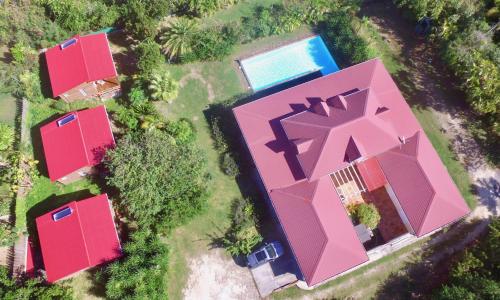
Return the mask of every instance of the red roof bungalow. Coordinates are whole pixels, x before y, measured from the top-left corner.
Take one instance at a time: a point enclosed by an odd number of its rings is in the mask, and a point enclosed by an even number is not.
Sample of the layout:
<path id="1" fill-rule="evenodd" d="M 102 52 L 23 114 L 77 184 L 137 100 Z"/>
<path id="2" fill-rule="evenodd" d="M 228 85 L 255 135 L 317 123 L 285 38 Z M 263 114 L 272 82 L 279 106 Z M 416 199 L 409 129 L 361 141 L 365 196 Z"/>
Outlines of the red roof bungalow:
<path id="1" fill-rule="evenodd" d="M 369 261 L 369 250 L 403 237 L 420 237 L 431 233 L 469 214 L 469 209 L 429 140 L 389 74 L 379 59 L 373 59 L 235 108 L 234 113 L 245 140 L 305 281 L 308 286 L 314 286 Z M 349 214 L 349 207 L 363 203 L 374 203 L 381 216 L 381 222 L 373 230 L 361 227 Z"/>
<path id="2" fill-rule="evenodd" d="M 53 282 L 70 277 L 81 271 L 113 260 L 121 256 L 121 247 L 113 219 L 110 203 L 106 194 L 102 194 L 84 200 L 71 202 L 37 218 L 36 223 L 42 255 L 48 282 Z"/>
<path id="3" fill-rule="evenodd" d="M 53 97 L 59 97 L 65 101 L 70 102 L 83 99 L 94 98 L 104 99 L 114 97 L 120 93 L 120 86 L 117 73 L 109 45 L 106 33 L 100 33 L 83 36 L 77 35 L 62 43 L 46 50 L 45 55 Z"/>
<path id="4" fill-rule="evenodd" d="M 52 181 L 58 181 L 65 184 L 78 180 L 79 178 L 95 172 L 95 166 L 101 163 L 106 150 L 114 147 L 115 143 L 107 113 L 104 105 L 93 108 L 69 113 L 60 118 L 45 125 L 40 128 L 43 147 L 49 176 Z"/>

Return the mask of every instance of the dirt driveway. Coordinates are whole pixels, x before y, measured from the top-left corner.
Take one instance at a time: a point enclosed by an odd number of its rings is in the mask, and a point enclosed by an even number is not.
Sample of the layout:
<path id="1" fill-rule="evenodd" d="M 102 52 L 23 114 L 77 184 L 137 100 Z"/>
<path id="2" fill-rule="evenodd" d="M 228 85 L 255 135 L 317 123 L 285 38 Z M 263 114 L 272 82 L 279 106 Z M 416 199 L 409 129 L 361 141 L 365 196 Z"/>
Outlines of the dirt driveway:
<path id="1" fill-rule="evenodd" d="M 260 299 L 250 272 L 246 267 L 240 267 L 220 249 L 212 249 L 207 254 L 191 259 L 189 262 L 190 273 L 186 287 L 183 291 L 184 299 L 189 300 L 208 300 L 215 299 L 219 300 L 234 299 Z"/>

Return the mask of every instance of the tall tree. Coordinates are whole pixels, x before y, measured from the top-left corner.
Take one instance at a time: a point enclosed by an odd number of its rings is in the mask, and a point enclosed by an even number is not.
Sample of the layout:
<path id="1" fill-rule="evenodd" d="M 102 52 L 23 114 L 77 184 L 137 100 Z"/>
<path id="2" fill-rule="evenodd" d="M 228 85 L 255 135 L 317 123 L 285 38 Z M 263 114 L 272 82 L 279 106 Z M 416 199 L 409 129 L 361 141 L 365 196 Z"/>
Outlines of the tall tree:
<path id="1" fill-rule="evenodd" d="M 199 212 L 204 207 L 208 195 L 207 188 L 209 177 L 206 171 L 206 162 L 203 154 L 193 143 L 177 142 L 175 138 L 167 133 L 159 130 L 151 130 L 151 131 L 129 134 L 122 138 L 115 149 L 108 152 L 107 163 L 111 174 L 107 180 L 109 184 L 117 188 L 120 193 L 120 206 L 135 220 L 142 226 L 146 226 L 152 229 L 165 231 L 186 221 Z"/>
<path id="2" fill-rule="evenodd" d="M 168 248 L 159 240 L 158 236 L 145 230 L 141 230 L 133 234 L 130 241 L 125 244 L 122 259 L 110 265 L 104 272 L 106 283 L 106 296 L 110 299 L 167 299 L 165 277 L 168 266 Z"/>

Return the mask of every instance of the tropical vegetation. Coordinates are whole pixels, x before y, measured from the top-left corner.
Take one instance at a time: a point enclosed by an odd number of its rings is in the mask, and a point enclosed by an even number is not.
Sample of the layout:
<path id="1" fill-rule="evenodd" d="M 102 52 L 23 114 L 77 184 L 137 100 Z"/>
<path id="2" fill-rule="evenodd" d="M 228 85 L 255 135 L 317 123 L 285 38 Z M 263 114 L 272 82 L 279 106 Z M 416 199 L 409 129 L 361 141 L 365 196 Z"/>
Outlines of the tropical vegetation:
<path id="1" fill-rule="evenodd" d="M 29 279 L 25 278 L 10 278 L 8 268 L 0 265 L 0 298 L 5 300 L 34 299 L 46 300 L 57 299 L 65 300 L 68 299 L 72 299 L 71 289 L 64 285 L 49 285 L 40 278 Z"/>
<path id="2" fill-rule="evenodd" d="M 408 12 L 415 21 L 427 17 L 431 19 L 434 29 L 431 38 L 440 44 L 442 51 L 442 56 L 449 68 L 460 80 L 462 89 L 467 96 L 467 100 L 480 117 L 481 122 L 472 124 L 473 132 L 480 141 L 488 147 L 490 156 L 496 163 L 500 158 L 499 148 L 500 140 L 500 50 L 498 44 L 500 35 L 498 11 L 500 7 L 500 1 L 484 1 L 448 0 L 438 1 L 424 0 L 420 1 L 400 0 L 394 0 L 394 2 Z"/>
<path id="3" fill-rule="evenodd" d="M 118 141 L 116 149 L 108 151 L 106 164 L 110 171 L 110 175 L 107 180 L 109 184 L 120 192 L 119 207 L 143 228 L 164 232 L 181 224 L 200 212 L 203 208 L 207 199 L 209 178 L 203 153 L 193 143 L 179 143 L 172 135 L 160 130 L 141 132 L 127 134 Z"/>
<path id="4" fill-rule="evenodd" d="M 373 229 L 377 227 L 380 221 L 381 217 L 376 206 L 372 203 L 366 204 L 368 203 L 361 203 L 355 207 L 354 214 L 353 214 L 356 219 L 362 224 L 366 225 L 366 227 Z"/>
<path id="5" fill-rule="evenodd" d="M 184 17 L 178 17 L 173 19 L 172 19 L 167 27 L 161 35 L 160 39 L 162 42 L 162 50 L 168 57 L 170 61 L 176 58 L 180 58 L 192 52 L 192 46 L 194 37 L 198 29 L 198 23 L 195 19 L 191 19 Z"/>
<path id="6" fill-rule="evenodd" d="M 231 255 L 245 255 L 250 253 L 263 239 L 257 229 L 257 221 L 255 215 L 253 206 L 249 199 L 245 198 L 234 199 L 232 207 L 232 214 L 231 212 L 232 222 L 231 226 L 222 239 L 222 244 Z"/>
<path id="7" fill-rule="evenodd" d="M 13 145 L 14 139 L 14 130 L 12 126 L 6 124 L 0 123 L 0 151 L 4 151 L 8 149 Z"/>
<path id="8" fill-rule="evenodd" d="M 171 103 L 177 97 L 178 93 L 179 86 L 177 82 L 171 77 L 169 72 L 163 69 L 158 69 L 149 76 L 148 81 L 148 88 L 151 98 L 154 100 L 167 101 L 165 102 Z"/>
<path id="9" fill-rule="evenodd" d="M 465 251 L 452 265 L 448 281 L 434 293 L 433 298 L 441 300 L 470 299 L 498 299 L 500 296 L 500 260 L 498 254 L 500 251 L 500 219 L 497 217 L 492 220 L 489 226 L 487 234 L 478 242 L 473 246 Z"/>
<path id="10" fill-rule="evenodd" d="M 147 230 L 139 230 L 132 234 L 129 241 L 124 244 L 123 249 L 123 257 L 118 261 L 113 263 L 98 274 L 101 281 L 105 282 L 106 297 L 109 299 L 168 299 L 166 292 L 165 279 L 168 263 L 168 248 L 160 239 L 158 235 Z"/>

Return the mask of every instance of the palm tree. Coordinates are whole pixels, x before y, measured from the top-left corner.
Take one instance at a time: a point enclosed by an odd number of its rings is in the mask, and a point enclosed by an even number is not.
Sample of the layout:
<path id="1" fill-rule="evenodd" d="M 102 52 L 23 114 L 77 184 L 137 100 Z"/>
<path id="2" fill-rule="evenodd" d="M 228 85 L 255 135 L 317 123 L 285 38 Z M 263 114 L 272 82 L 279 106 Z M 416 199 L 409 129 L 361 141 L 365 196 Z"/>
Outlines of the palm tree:
<path id="1" fill-rule="evenodd" d="M 163 42 L 162 47 L 164 53 L 171 59 L 182 56 L 192 51 L 192 42 L 194 34 L 198 31 L 198 24 L 196 20 L 183 17 L 179 17 L 172 20 L 169 24 L 167 28 L 159 39 Z"/>
<path id="2" fill-rule="evenodd" d="M 169 72 L 164 70 L 159 70 L 161 71 L 157 71 L 151 75 L 148 88 L 150 95 L 153 100 L 157 100 L 166 101 L 169 103 L 171 103 L 173 99 L 177 97 L 178 93 L 178 82 L 171 78 Z"/>

